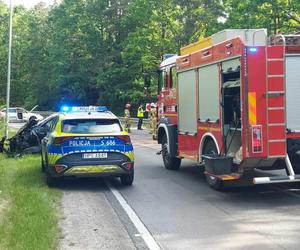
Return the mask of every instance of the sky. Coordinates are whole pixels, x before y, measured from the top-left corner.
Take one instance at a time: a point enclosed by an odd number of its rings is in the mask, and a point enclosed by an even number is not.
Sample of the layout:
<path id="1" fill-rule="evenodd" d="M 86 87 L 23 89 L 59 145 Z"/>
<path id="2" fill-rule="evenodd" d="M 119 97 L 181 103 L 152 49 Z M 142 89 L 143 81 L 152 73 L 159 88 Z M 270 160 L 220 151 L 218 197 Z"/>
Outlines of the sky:
<path id="1" fill-rule="evenodd" d="M 24 7 L 30 8 L 34 6 L 35 5 L 40 2 L 44 2 L 49 5 L 52 4 L 53 4 L 54 0 L 12 0 L 12 3 L 15 5 L 21 5 L 19 4 L 26 6 Z M 4 0 L 4 1 L 8 6 L 10 1 L 10 0 Z"/>

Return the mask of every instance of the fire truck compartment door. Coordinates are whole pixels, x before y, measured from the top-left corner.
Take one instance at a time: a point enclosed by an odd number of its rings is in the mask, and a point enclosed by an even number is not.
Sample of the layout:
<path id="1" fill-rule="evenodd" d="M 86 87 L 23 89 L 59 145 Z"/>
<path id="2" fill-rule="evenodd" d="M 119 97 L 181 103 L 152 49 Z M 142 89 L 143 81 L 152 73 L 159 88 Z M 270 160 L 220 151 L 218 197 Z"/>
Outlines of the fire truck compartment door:
<path id="1" fill-rule="evenodd" d="M 293 131 L 300 131 L 300 72 L 299 68 L 300 62 L 300 56 L 299 54 L 297 55 L 287 55 L 286 58 L 286 62 L 285 66 L 286 70 L 286 116 L 287 128 L 292 130 Z"/>
<path id="2" fill-rule="evenodd" d="M 220 114 L 219 109 L 220 105 L 219 96 L 219 73 L 218 64 L 214 64 L 212 65 L 206 66 L 199 68 L 199 114 L 200 120 L 204 122 L 204 121 L 209 120 L 214 122 L 220 118 Z"/>
<path id="3" fill-rule="evenodd" d="M 196 99 L 197 92 L 196 85 L 196 74 L 195 70 L 191 70 L 187 71 L 178 73 L 178 125 L 179 133 L 195 135 L 197 132 L 197 115 L 196 104 L 197 106 Z"/>

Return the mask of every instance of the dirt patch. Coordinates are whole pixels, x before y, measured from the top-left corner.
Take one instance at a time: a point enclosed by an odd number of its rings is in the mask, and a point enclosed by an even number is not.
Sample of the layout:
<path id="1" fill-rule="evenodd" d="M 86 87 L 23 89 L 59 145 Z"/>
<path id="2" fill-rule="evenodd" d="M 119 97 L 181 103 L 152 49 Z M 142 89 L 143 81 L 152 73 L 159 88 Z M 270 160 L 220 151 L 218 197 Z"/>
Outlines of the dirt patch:
<path id="1" fill-rule="evenodd" d="M 9 199 L 4 199 L 6 198 L 1 197 L 1 189 L 0 192 L 0 236 L 1 234 L 0 243 L 0 249 L 6 249 L 8 248 L 6 244 L 5 238 L 5 233 L 3 230 L 3 226 L 7 221 L 7 216 L 6 216 L 8 212 L 10 206 L 10 202 Z"/>
<path id="2" fill-rule="evenodd" d="M 10 205 L 10 203 L 8 199 L 5 199 L 0 197 L 0 225 L 2 225 L 4 223 L 6 215 L 5 217 L 5 215 Z M 1 196 L 1 192 L 0 190 L 0 194 Z"/>

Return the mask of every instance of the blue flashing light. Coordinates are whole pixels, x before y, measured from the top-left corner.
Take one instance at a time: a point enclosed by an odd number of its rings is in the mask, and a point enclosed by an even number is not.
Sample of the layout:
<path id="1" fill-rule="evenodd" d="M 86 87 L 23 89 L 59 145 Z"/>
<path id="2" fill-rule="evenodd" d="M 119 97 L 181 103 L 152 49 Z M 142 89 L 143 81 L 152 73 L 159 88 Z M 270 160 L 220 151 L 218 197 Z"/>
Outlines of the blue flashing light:
<path id="1" fill-rule="evenodd" d="M 68 106 L 64 106 L 60 109 L 65 112 L 69 111 L 69 107 Z"/>
<path id="2" fill-rule="evenodd" d="M 105 106 L 99 106 L 95 109 L 99 112 L 104 112 L 108 111 L 108 108 Z"/>
<path id="3" fill-rule="evenodd" d="M 250 47 L 249 50 L 249 52 L 254 53 L 258 52 L 257 51 L 257 48 L 255 47 Z"/>
<path id="4" fill-rule="evenodd" d="M 164 54 L 163 57 L 165 59 L 171 58 L 172 57 L 176 55 L 177 54 Z"/>
<path id="5" fill-rule="evenodd" d="M 105 106 L 74 106 L 72 107 L 64 106 L 59 110 L 62 112 L 104 112 L 108 111 L 108 108 Z"/>

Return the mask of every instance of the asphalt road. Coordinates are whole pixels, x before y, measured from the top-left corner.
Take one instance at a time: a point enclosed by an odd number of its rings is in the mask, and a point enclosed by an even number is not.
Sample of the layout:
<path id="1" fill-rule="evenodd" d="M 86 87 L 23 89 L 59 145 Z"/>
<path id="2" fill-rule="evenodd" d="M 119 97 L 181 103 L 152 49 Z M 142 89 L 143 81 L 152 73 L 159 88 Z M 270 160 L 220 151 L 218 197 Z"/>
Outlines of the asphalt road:
<path id="1" fill-rule="evenodd" d="M 190 161 L 183 161 L 180 171 L 171 171 L 164 168 L 160 155 L 155 154 L 161 149 L 146 131 L 133 130 L 132 137 L 135 149 L 135 180 L 132 187 L 123 187 L 117 179 L 102 180 L 94 179 L 70 181 L 63 183 L 60 187 L 64 192 L 61 208 L 61 221 L 62 235 L 60 243 L 60 249 L 148 249 L 138 231 L 105 182 L 117 189 L 154 238 L 157 244 L 163 249 L 289 249 L 299 249 L 300 223 L 300 183 L 238 187 L 230 188 L 223 192 L 218 192 L 209 188 L 203 175 L 203 168 Z"/>
<path id="2" fill-rule="evenodd" d="M 161 148 L 143 131 L 133 131 L 132 137 L 135 147 L 135 181 L 133 187 L 122 187 L 117 178 L 108 181 L 118 190 L 152 235 L 159 246 L 164 249 L 299 249 L 300 223 L 300 185 L 271 185 L 231 188 L 223 192 L 214 191 L 207 186 L 203 174 L 203 168 L 190 161 L 183 161 L 182 168 L 178 171 L 171 171 L 164 168 L 160 156 L 155 153 Z M 64 216 L 64 223 L 70 224 L 73 231 L 77 231 L 75 243 L 68 244 L 63 249 L 82 249 L 79 242 L 84 242 L 85 249 L 147 249 L 139 234 L 128 217 L 109 190 L 101 180 L 89 180 L 66 184 L 61 188 L 65 190 L 63 205 L 72 216 Z M 106 240 L 112 244 L 107 247 L 98 245 L 89 245 L 89 241 L 94 242 L 97 237 L 102 237 L 100 241 Z M 93 231 L 93 228 L 107 228 L 111 228 L 107 232 L 100 230 Z M 64 233 L 67 238 L 73 234 L 71 230 Z M 77 218 L 77 227 L 75 227 L 71 217 Z M 89 239 L 88 235 L 92 232 L 93 238 Z M 97 236 L 94 232 L 102 232 Z M 89 219 L 91 214 L 93 219 Z"/>
<path id="3" fill-rule="evenodd" d="M 164 169 L 161 157 L 154 153 L 160 148 L 145 140 L 143 142 L 141 136 L 134 136 L 135 142 L 136 179 L 133 188 L 124 188 L 115 182 L 123 196 L 145 224 L 156 240 L 164 249 L 299 249 L 300 223 L 300 184 L 252 186 L 228 189 L 224 192 L 218 192 L 208 188 L 203 175 L 203 168 L 189 161 L 183 161 L 182 168 L 178 171 L 172 171 Z"/>

